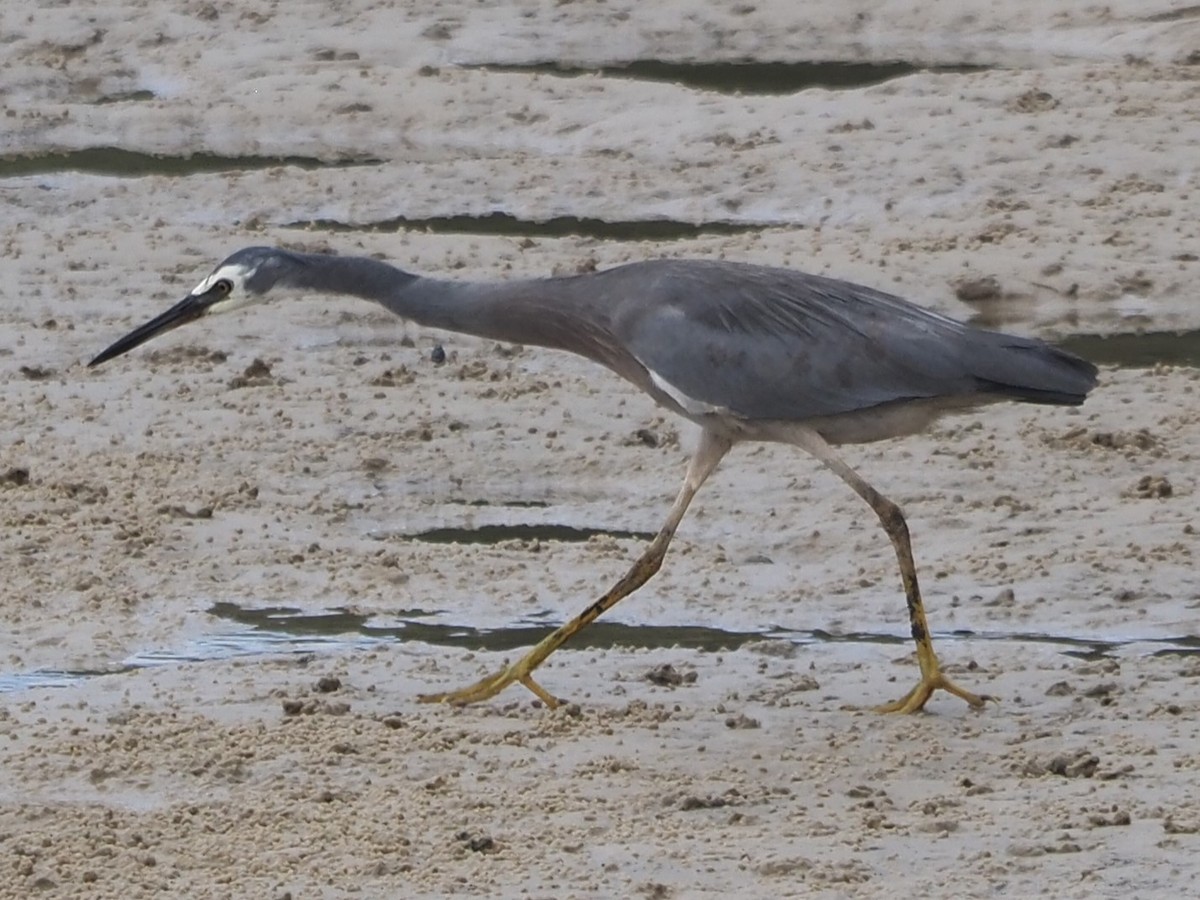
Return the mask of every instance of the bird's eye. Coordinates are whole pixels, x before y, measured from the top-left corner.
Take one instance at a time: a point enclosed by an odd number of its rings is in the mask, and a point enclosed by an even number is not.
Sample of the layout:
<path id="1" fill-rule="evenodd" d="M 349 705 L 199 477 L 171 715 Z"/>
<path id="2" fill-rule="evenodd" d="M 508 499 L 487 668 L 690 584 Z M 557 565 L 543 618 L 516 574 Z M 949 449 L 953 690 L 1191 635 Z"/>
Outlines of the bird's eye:
<path id="1" fill-rule="evenodd" d="M 227 295 L 232 291 L 233 285 L 228 279 L 221 279 L 214 284 L 213 288 L 222 295 Z"/>

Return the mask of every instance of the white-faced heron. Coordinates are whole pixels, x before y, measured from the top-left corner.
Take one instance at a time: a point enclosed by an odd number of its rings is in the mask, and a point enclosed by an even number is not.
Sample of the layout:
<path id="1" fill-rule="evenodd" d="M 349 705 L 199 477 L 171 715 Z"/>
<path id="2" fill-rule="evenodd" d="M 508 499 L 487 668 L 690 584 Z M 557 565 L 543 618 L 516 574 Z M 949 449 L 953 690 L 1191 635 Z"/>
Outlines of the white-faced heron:
<path id="1" fill-rule="evenodd" d="M 1006 400 L 1078 406 L 1096 383 L 1097 370 L 1091 363 L 1037 340 L 973 328 L 878 290 L 792 270 L 721 261 L 652 260 L 576 276 L 480 283 L 452 281 L 416 276 L 374 259 L 299 253 L 255 246 L 229 256 L 181 302 L 113 344 L 88 363 L 94 367 L 186 322 L 290 293 L 352 295 L 380 303 L 394 313 L 424 325 L 504 341 L 571 351 L 608 367 L 668 409 L 700 425 L 701 437 L 665 523 L 632 568 L 598 599 L 503 670 L 460 691 L 423 696 L 423 701 L 463 704 L 490 698 L 514 682 L 521 682 L 552 708 L 558 701 L 532 679 L 532 672 L 555 650 L 655 574 L 694 495 L 734 444 L 741 441 L 787 442 L 802 447 L 842 478 L 875 511 L 897 554 L 920 671 L 919 683 L 900 699 L 878 708 L 882 711 L 916 712 L 941 688 L 980 708 L 990 698 L 961 689 L 941 672 L 927 626 L 906 524 L 898 506 L 878 493 L 833 451 L 833 445 L 874 441 L 918 432 L 941 415 Z"/>

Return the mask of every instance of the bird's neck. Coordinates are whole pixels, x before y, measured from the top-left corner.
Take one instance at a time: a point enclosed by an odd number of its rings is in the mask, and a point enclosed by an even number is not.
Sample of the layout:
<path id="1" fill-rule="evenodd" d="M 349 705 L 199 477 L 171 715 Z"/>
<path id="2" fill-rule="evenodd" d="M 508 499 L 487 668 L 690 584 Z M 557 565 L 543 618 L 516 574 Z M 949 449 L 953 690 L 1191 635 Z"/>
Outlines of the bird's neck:
<path id="1" fill-rule="evenodd" d="M 297 285 L 307 291 L 332 294 L 354 296 L 388 305 L 389 299 L 413 282 L 419 280 L 418 276 L 403 271 L 387 263 L 370 258 L 316 254 L 296 254 L 304 264 L 302 284 Z"/>
<path id="2" fill-rule="evenodd" d="M 309 258 L 318 260 L 306 276 L 308 288 L 335 294 L 347 294 L 376 302 L 398 315 L 422 325 L 512 343 L 534 344 L 587 353 L 574 345 L 573 332 L 586 327 L 586 323 L 570 320 L 567 309 L 547 287 L 547 281 L 470 282 L 435 279 L 411 274 L 381 261 L 365 258 L 325 256 Z"/>

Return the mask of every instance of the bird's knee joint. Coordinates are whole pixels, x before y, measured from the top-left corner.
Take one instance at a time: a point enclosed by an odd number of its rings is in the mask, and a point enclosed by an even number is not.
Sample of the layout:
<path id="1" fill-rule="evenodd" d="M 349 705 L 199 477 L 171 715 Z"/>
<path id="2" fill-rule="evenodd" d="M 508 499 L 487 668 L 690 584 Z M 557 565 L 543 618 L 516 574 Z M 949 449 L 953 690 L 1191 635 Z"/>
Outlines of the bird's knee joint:
<path id="1" fill-rule="evenodd" d="M 893 533 L 900 532 L 907 533 L 907 524 L 902 511 L 898 505 L 885 498 L 880 497 L 875 508 L 880 519 L 886 529 Z"/>

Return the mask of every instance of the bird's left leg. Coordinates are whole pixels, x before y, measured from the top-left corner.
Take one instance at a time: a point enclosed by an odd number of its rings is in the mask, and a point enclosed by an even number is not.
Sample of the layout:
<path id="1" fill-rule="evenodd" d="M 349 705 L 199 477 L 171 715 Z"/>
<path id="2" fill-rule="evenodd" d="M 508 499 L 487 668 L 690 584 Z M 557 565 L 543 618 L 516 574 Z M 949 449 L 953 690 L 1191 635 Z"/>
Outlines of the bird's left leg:
<path id="1" fill-rule="evenodd" d="M 691 458 L 683 484 L 664 524 L 653 540 L 627 573 L 603 595 L 577 616 L 547 636 L 518 661 L 466 688 L 453 692 L 419 695 L 418 700 L 424 703 L 445 703 L 463 705 L 489 699 L 514 682 L 520 682 L 552 709 L 560 702 L 534 681 L 531 673 L 552 653 L 622 599 L 638 589 L 658 572 L 674 534 L 695 494 L 715 469 L 732 445 L 730 439 L 705 429 L 701 435 L 700 444 Z"/>
<path id="2" fill-rule="evenodd" d="M 877 707 L 877 711 L 909 713 L 920 711 L 936 690 L 944 690 L 963 699 L 973 708 L 979 708 L 994 697 L 974 694 L 956 685 L 942 673 L 930 636 L 919 588 L 907 524 L 899 507 L 880 494 L 849 466 L 820 435 L 808 429 L 797 429 L 793 441 L 821 460 L 871 506 L 889 537 L 897 555 L 908 608 L 912 636 L 915 642 L 921 678 L 917 685 L 900 699 Z"/>

